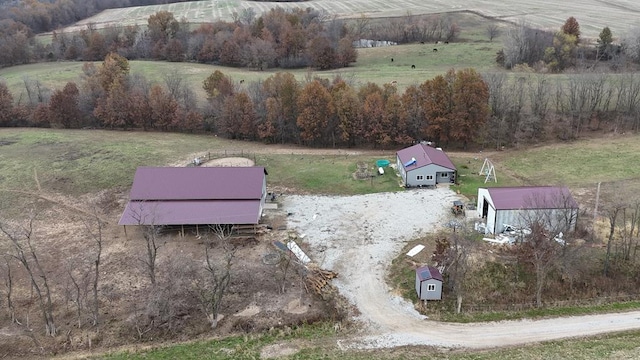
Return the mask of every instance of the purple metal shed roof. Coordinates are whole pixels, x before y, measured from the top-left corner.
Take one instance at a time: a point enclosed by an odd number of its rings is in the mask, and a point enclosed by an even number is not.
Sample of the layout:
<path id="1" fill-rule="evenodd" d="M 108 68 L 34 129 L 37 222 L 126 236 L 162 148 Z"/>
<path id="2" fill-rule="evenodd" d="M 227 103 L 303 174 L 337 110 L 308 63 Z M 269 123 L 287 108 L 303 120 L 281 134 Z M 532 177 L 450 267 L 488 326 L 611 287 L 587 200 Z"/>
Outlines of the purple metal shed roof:
<path id="1" fill-rule="evenodd" d="M 139 167 L 136 172 L 130 195 L 130 199 L 119 222 L 120 225 L 172 225 L 215 224 L 258 224 L 261 214 L 261 205 L 266 172 L 265 167 Z"/>
<path id="2" fill-rule="evenodd" d="M 556 209 L 578 208 L 578 205 L 571 195 L 570 191 L 565 187 L 542 186 L 536 187 L 503 187 L 487 188 L 496 210 L 531 209 Z"/>
<path id="3" fill-rule="evenodd" d="M 438 165 L 455 171 L 456 168 L 446 154 L 442 151 L 423 144 L 419 144 L 403 149 L 397 152 L 397 155 L 402 163 L 403 164 L 407 164 L 415 158 L 415 164 L 405 167 L 406 171 L 415 169 L 432 164 Z"/>
<path id="4" fill-rule="evenodd" d="M 440 272 L 437 268 L 430 266 L 422 266 L 424 267 L 417 268 L 416 271 L 418 277 L 420 281 L 422 281 L 432 279 L 443 281 L 443 280 L 442 276 Z"/>
<path id="5" fill-rule="evenodd" d="M 130 201 L 127 205 L 120 220 L 118 225 L 186 225 L 209 224 L 258 224 L 260 217 L 260 199 L 255 200 L 199 200 L 195 201 L 187 200 L 159 201 Z"/>
<path id="6" fill-rule="evenodd" d="M 200 200 L 243 199 L 260 199 L 262 195 L 262 186 L 266 172 L 264 167 L 139 167 L 136 172 L 130 195 L 130 200 Z"/>

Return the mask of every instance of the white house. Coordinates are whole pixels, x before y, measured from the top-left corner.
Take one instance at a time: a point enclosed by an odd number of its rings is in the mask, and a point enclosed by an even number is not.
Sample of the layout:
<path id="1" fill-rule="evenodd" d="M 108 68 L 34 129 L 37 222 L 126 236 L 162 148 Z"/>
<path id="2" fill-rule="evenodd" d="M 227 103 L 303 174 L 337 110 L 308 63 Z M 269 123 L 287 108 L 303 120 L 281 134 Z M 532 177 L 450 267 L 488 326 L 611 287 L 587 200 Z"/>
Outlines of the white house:
<path id="1" fill-rule="evenodd" d="M 503 232 L 507 224 L 517 228 L 528 227 L 532 221 L 541 221 L 549 230 L 568 231 L 574 231 L 578 213 L 578 206 L 567 187 L 541 186 L 537 187 L 502 187 L 478 188 L 477 206 L 478 216 L 486 220 L 486 233 L 498 234 Z"/>
<path id="2" fill-rule="evenodd" d="M 419 144 L 403 149 L 397 152 L 397 168 L 405 187 L 413 187 L 432 186 L 438 183 L 451 183 L 455 182 L 456 168 L 446 154 L 442 150 L 434 148 L 425 144 Z"/>

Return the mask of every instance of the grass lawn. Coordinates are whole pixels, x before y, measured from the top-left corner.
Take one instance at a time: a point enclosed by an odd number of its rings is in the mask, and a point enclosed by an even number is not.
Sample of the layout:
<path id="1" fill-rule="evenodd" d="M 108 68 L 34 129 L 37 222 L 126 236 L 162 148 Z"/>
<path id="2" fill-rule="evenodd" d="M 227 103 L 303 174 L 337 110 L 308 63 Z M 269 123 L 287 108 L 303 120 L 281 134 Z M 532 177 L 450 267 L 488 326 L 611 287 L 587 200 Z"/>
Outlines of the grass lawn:
<path id="1" fill-rule="evenodd" d="M 268 146 L 259 143 L 235 142 L 208 135 L 196 135 L 164 133 L 88 130 L 20 129 L 5 128 L 0 130 L 0 189 L 1 209 L 19 206 L 24 206 L 23 195 L 41 190 L 47 192 L 76 196 L 114 188 L 129 188 L 137 166 L 161 166 L 171 164 L 188 164 L 195 154 L 217 153 L 226 150 L 236 153 L 241 151 L 261 165 L 266 166 L 269 173 L 268 182 L 270 187 L 286 188 L 303 193 L 336 194 L 357 194 L 387 191 L 399 191 L 398 179 L 394 171 L 388 171 L 382 176 L 375 175 L 365 180 L 354 180 L 352 175 L 356 170 L 358 162 L 365 163 L 372 174 L 376 174 L 374 164 L 382 156 L 332 156 L 277 154 L 261 154 L 269 151 Z"/>
<path id="2" fill-rule="evenodd" d="M 577 187 L 587 185 L 592 185 L 600 181 L 612 181 L 636 178 L 640 178 L 640 136 L 635 135 L 608 137 L 557 144 L 528 149 L 524 151 L 508 151 L 497 155 L 495 160 L 514 173 L 525 179 L 530 184 L 538 185 L 551 184 L 562 184 Z"/>
<path id="3" fill-rule="evenodd" d="M 457 169 L 457 184 L 451 188 L 459 192 L 471 200 L 475 200 L 477 196 L 477 192 L 478 188 L 483 187 L 508 186 L 515 186 L 519 185 L 517 179 L 507 173 L 501 172 L 500 164 L 494 163 L 497 181 L 491 179 L 485 183 L 486 175 L 480 175 L 480 170 L 483 168 L 484 158 L 479 158 L 461 157 L 453 155 L 450 157 Z"/>

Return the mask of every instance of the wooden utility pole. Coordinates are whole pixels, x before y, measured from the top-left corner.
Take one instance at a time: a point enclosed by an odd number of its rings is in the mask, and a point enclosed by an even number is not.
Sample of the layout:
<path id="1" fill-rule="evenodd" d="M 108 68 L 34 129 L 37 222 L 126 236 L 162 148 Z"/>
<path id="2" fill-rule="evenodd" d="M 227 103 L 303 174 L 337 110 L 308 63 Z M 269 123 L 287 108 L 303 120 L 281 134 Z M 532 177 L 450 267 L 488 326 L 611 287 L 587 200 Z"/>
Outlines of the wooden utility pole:
<path id="1" fill-rule="evenodd" d="M 593 216 L 593 220 L 595 221 L 597 217 L 599 202 L 600 190 L 601 186 L 601 182 L 598 182 L 596 196 L 594 210 Z"/>

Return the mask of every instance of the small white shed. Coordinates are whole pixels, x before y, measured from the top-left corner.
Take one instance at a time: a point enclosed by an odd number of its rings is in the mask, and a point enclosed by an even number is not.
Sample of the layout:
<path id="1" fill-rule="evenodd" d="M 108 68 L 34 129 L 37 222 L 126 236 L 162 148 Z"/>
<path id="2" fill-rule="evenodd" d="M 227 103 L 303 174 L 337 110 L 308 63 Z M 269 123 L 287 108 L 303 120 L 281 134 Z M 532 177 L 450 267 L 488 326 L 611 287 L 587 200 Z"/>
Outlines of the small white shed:
<path id="1" fill-rule="evenodd" d="M 442 294 L 442 284 L 443 282 L 441 273 L 437 268 L 430 266 L 424 266 L 416 269 L 416 280 L 415 287 L 419 300 L 441 300 Z"/>

